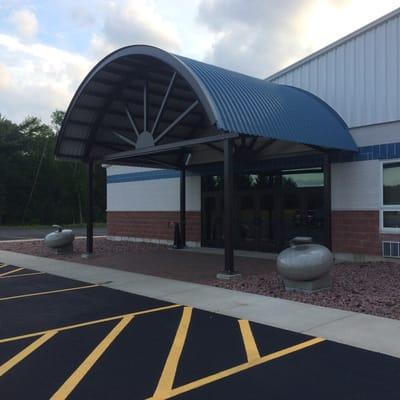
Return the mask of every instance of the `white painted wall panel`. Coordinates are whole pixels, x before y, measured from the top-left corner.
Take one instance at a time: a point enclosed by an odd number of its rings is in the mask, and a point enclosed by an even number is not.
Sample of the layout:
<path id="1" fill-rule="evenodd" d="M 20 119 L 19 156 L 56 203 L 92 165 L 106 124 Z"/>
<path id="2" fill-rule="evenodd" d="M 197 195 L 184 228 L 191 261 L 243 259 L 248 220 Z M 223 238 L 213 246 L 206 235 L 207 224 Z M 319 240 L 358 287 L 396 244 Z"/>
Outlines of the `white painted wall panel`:
<path id="1" fill-rule="evenodd" d="M 111 183 L 107 184 L 107 211 L 179 211 L 179 178 L 170 178 L 168 179 L 159 179 L 138 181 L 115 183 Z M 187 211 L 201 211 L 201 177 L 197 176 L 186 176 L 186 207 Z M 107 168 L 107 176 L 134 172 L 151 171 L 152 169 L 146 168 L 113 166 Z"/>
<path id="2" fill-rule="evenodd" d="M 372 161 L 365 161 L 346 163 L 332 164 L 332 210 L 375 210 L 379 209 L 380 201 L 380 163 L 377 159 Z"/>
<path id="3" fill-rule="evenodd" d="M 334 108 L 343 118 L 350 127 L 355 127 L 400 120 L 400 15 L 395 15 L 366 30 L 353 36 L 324 51 L 277 74 L 270 79 L 274 82 L 296 86 L 310 91 L 320 97 Z"/>
<path id="4" fill-rule="evenodd" d="M 391 143 L 398 143 L 400 140 L 400 121 L 383 124 L 372 125 L 354 128 L 350 128 L 350 132 L 355 141 L 358 146 L 367 146 L 376 144 Z"/>

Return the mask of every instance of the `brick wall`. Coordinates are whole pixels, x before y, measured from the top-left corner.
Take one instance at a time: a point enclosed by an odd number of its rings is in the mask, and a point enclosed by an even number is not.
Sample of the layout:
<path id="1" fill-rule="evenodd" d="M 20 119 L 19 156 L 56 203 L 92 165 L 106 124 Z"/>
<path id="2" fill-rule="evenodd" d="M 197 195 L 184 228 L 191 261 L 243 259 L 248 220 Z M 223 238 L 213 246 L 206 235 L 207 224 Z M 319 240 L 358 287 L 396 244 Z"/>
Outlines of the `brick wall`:
<path id="1" fill-rule="evenodd" d="M 378 256 L 382 256 L 382 240 L 396 241 L 400 241 L 400 234 L 396 234 L 380 233 L 379 224 L 379 210 L 373 211 L 332 211 L 332 246 L 334 252 L 371 255 Z"/>
<path id="2" fill-rule="evenodd" d="M 119 236 L 126 236 L 151 239 L 173 240 L 174 236 L 174 229 L 170 225 L 170 221 L 179 221 L 179 212 L 159 211 L 131 211 L 111 211 L 107 213 L 107 231 L 108 235 Z M 186 241 L 201 242 L 201 213 L 190 211 L 186 213 Z"/>
<path id="3" fill-rule="evenodd" d="M 375 255 L 381 255 L 379 228 L 379 211 L 332 211 L 332 247 L 334 252 Z"/>

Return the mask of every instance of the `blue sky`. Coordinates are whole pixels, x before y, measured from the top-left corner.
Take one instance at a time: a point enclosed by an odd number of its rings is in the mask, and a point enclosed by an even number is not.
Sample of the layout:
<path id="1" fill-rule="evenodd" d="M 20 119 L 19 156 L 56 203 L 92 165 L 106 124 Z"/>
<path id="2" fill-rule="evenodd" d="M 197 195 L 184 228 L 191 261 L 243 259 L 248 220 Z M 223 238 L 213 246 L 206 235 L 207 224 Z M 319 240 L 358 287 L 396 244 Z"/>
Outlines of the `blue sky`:
<path id="1" fill-rule="evenodd" d="M 66 108 L 76 88 L 92 66 L 111 51 L 121 46 L 140 43 L 151 44 L 173 52 L 260 77 L 264 77 L 324 46 L 400 6 L 400 0 L 172 0 L 0 0 L 0 114 L 18 122 L 28 115 L 35 115 L 47 121 L 52 110 Z"/>

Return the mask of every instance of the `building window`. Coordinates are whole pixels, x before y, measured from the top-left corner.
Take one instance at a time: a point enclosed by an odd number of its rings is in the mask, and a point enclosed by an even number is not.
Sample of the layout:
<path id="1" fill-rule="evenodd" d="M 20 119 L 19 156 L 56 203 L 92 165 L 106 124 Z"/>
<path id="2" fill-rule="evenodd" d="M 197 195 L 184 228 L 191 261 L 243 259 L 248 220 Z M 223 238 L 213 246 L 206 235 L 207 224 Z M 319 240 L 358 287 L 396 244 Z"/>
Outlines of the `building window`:
<path id="1" fill-rule="evenodd" d="M 400 162 L 383 163 L 382 180 L 382 198 L 381 221 L 381 227 L 383 231 L 400 232 Z"/>

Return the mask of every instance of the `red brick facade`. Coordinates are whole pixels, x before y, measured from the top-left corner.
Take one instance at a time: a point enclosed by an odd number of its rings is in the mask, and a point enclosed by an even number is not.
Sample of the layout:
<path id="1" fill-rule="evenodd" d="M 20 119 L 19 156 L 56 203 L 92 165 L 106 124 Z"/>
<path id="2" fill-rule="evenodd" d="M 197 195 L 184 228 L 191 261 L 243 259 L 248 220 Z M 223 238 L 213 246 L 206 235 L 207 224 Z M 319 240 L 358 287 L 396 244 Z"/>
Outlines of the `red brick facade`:
<path id="1" fill-rule="evenodd" d="M 170 223 L 179 220 L 179 212 L 157 211 L 153 212 L 139 211 L 141 212 L 117 211 L 107 212 L 107 231 L 108 235 L 117 236 L 127 236 L 141 238 L 152 239 L 173 240 L 174 236 L 174 230 Z M 186 241 L 201 242 L 201 216 L 200 212 L 186 212 Z"/>
<path id="2" fill-rule="evenodd" d="M 382 255 L 382 240 L 400 240 L 400 235 L 390 234 L 381 234 L 379 230 L 379 211 L 332 211 L 332 247 L 334 252 L 380 256 Z M 139 212 L 121 212 L 113 211 L 107 213 L 107 233 L 112 236 L 126 236 L 150 239 L 173 240 L 174 232 L 170 222 L 179 220 L 179 212 L 147 212 L 143 211 Z M 201 212 L 187 212 L 187 241 L 201 242 Z"/>
<path id="3" fill-rule="evenodd" d="M 400 234 L 384 234 L 380 233 L 379 222 L 379 210 L 374 211 L 332 211 L 332 246 L 334 252 L 371 255 L 378 256 L 382 256 L 382 241 L 387 240 L 400 241 Z"/>
<path id="4" fill-rule="evenodd" d="M 380 255 L 379 221 L 379 211 L 332 211 L 332 247 L 334 252 L 361 254 L 376 255 Z"/>

